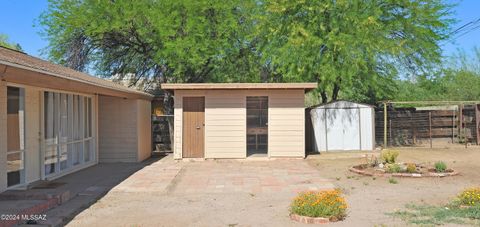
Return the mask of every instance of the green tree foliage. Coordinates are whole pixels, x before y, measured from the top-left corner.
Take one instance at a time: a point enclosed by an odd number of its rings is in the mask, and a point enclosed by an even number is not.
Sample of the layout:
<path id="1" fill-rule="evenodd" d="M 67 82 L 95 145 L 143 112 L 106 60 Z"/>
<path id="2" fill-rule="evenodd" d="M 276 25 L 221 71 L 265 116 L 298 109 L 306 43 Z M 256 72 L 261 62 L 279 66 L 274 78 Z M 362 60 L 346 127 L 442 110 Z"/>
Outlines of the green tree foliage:
<path id="1" fill-rule="evenodd" d="M 452 59 L 446 63 L 441 71 L 431 76 L 419 76 L 413 81 L 398 80 L 397 82 L 398 91 L 393 98 L 397 101 L 428 101 L 433 100 L 472 101 L 480 100 L 480 90 L 475 88 L 480 87 L 480 49 L 475 48 L 470 56 L 465 53 L 466 52 L 460 51 L 450 58 Z"/>
<path id="2" fill-rule="evenodd" d="M 197 0 L 156 1 L 146 0 L 129 1 L 83 0 L 50 0 L 48 10 L 41 16 L 40 23 L 46 28 L 44 33 L 50 42 L 49 51 L 51 59 L 78 70 L 94 69 L 105 76 L 134 74 L 138 78 L 146 77 L 161 82 L 251 81 L 256 81 L 260 71 L 258 55 L 255 51 L 255 40 L 250 36 L 253 23 L 250 17 L 255 1 L 233 0 L 219 1 Z"/>
<path id="3" fill-rule="evenodd" d="M 441 60 L 441 52 L 438 42 L 448 37 L 451 21 L 449 17 L 451 8 L 440 0 L 365 0 L 361 1 L 339 0 L 273 0 L 263 2 L 264 12 L 261 16 L 261 35 L 265 37 L 262 55 L 274 71 L 282 75 L 280 81 L 317 81 L 319 86 L 317 91 L 321 97 L 323 103 L 342 97 L 372 102 L 379 98 L 386 98 L 395 91 L 395 80 L 400 71 L 405 75 L 421 75 Z"/>
<path id="4" fill-rule="evenodd" d="M 13 43 L 9 41 L 9 37 L 8 36 L 4 34 L 0 34 L 0 46 L 5 47 L 16 50 L 21 51 L 23 51 L 21 47 L 18 43 Z"/>
<path id="5" fill-rule="evenodd" d="M 450 6 L 439 0 L 232 0 L 221 1 L 201 0 L 166 0 L 162 1 L 142 0 L 133 1 L 121 0 L 112 1 L 102 0 L 49 0 L 48 10 L 40 17 L 40 23 L 45 29 L 44 34 L 50 42 L 49 55 L 52 60 L 78 70 L 92 70 L 104 76 L 121 75 L 135 75 L 138 79 L 147 78 L 160 83 L 173 82 L 319 82 L 313 101 L 325 102 L 342 98 L 372 103 L 384 99 L 391 99 L 399 89 L 396 81 L 400 71 L 403 76 L 413 77 L 429 72 L 432 65 L 439 62 L 441 57 L 438 42 L 448 37 L 450 26 Z"/>

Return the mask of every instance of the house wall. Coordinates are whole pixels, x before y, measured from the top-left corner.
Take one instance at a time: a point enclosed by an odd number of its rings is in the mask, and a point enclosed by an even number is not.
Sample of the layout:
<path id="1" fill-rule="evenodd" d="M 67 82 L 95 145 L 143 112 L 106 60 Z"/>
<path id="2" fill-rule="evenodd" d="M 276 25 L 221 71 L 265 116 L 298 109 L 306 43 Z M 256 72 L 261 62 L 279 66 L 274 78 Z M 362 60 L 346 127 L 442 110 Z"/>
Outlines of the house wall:
<path id="1" fill-rule="evenodd" d="M 0 80 L 0 174 L 0 188 L 0 192 L 6 190 L 7 186 L 7 175 L 5 174 L 7 171 L 7 114 L 7 95 L 6 82 Z"/>
<path id="2" fill-rule="evenodd" d="M 99 96 L 98 113 L 98 124 L 99 162 L 134 162 L 141 161 L 151 156 L 151 143 L 150 102 L 146 100 L 128 99 L 119 98 L 107 96 Z"/>
<path id="3" fill-rule="evenodd" d="M 14 67 L 9 67 L 0 71 L 0 192 L 7 190 L 7 111 L 7 85 L 24 88 L 25 94 L 25 166 L 25 184 L 31 183 L 42 179 L 43 161 L 42 148 L 43 124 L 43 92 L 47 90 L 64 93 L 81 93 L 91 95 L 93 99 L 93 113 L 95 117 L 92 123 L 94 127 L 94 135 L 96 139 L 96 161 L 85 165 L 78 166 L 62 173 L 49 176 L 47 180 L 54 179 L 90 166 L 96 164 L 100 158 L 104 161 L 129 161 L 134 162 L 141 161 L 149 157 L 151 153 L 151 105 L 147 95 L 141 95 L 119 92 L 88 85 L 89 89 L 81 90 L 86 86 L 75 81 L 55 78 L 44 74 L 31 72 L 25 69 L 18 69 Z M 126 98 L 118 98 L 94 95 L 97 91 L 114 95 L 121 95 Z M 102 131 L 102 136 L 105 140 L 99 139 L 99 132 Z M 99 107 L 103 114 L 99 115 Z M 103 123 L 99 130 L 99 123 Z M 66 82 L 59 84 L 60 80 Z"/>
<path id="4" fill-rule="evenodd" d="M 152 133 L 151 124 L 151 102 L 146 100 L 137 100 L 137 107 L 138 111 L 137 118 L 137 127 L 138 131 L 137 135 L 138 147 L 138 152 L 137 161 L 142 161 L 150 157 L 152 152 L 152 138 L 151 131 Z"/>
<path id="5" fill-rule="evenodd" d="M 175 90 L 174 115 L 175 120 L 174 129 L 174 157 L 178 159 L 182 158 L 182 141 L 183 133 L 182 129 L 183 125 L 182 119 L 183 111 L 182 107 L 183 97 L 196 96 L 205 96 L 205 158 L 246 158 L 246 96 L 269 96 L 269 138 L 268 153 L 270 157 L 304 157 L 304 92 L 302 88 L 297 90 Z"/>
<path id="6" fill-rule="evenodd" d="M 99 143 L 99 162 L 135 162 L 137 159 L 136 150 L 138 149 L 137 138 L 137 108 L 136 101 L 131 99 L 125 99 L 107 96 L 99 96 L 98 129 L 99 133 L 98 137 Z"/>

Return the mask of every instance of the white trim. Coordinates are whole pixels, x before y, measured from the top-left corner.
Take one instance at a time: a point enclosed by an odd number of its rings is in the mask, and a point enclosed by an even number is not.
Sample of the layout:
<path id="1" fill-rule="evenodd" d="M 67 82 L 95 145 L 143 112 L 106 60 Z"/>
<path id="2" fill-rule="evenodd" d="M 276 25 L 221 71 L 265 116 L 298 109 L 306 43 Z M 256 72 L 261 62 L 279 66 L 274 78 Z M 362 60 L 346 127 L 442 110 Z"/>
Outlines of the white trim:
<path id="1" fill-rule="evenodd" d="M 43 87 L 27 85 L 23 84 L 9 82 L 5 82 L 7 83 L 7 86 L 11 86 L 25 88 L 33 88 L 37 89 L 41 92 L 52 92 L 68 94 L 79 95 L 91 97 L 93 97 L 96 95 L 94 94 L 86 93 L 67 91 L 69 90 L 52 89 Z"/>

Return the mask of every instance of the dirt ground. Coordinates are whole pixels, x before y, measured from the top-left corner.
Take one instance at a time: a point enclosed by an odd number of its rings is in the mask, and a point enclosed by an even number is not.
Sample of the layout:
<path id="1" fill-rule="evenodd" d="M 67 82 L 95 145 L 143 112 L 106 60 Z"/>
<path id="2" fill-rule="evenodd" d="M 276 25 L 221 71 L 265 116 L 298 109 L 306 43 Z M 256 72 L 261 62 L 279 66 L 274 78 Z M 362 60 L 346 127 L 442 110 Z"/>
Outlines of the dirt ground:
<path id="1" fill-rule="evenodd" d="M 201 192 L 197 193 L 185 193 L 181 191 L 161 193 L 157 192 L 129 192 L 112 190 L 104 197 L 72 219 L 68 226 L 310 226 L 296 223 L 288 219 L 288 207 L 292 197 L 291 193 L 281 191 L 275 192 L 251 193 L 244 191 L 225 191 L 214 193 Z M 346 220 L 325 226 L 406 226 L 404 222 L 385 214 L 403 208 L 408 203 L 440 205 L 446 203 L 465 187 L 480 186 L 480 149 L 466 149 L 432 150 L 428 149 L 406 150 L 401 150 L 399 161 L 426 162 L 445 161 L 449 167 L 460 171 L 462 175 L 453 177 L 416 179 L 398 178 L 398 184 L 389 184 L 388 178 L 359 176 L 347 170 L 350 166 L 364 162 L 359 153 L 349 154 L 337 154 L 333 153 L 309 156 L 304 162 L 317 169 L 321 178 L 327 179 L 337 187 L 341 188 L 345 191 L 349 208 Z M 189 164 L 185 164 L 186 171 L 180 171 L 188 173 Z M 173 179 L 172 184 L 178 183 L 178 179 Z"/>
<path id="2" fill-rule="evenodd" d="M 470 147 L 467 149 L 463 148 L 449 149 L 400 149 L 399 162 L 433 163 L 440 160 L 445 162 L 447 166 L 461 172 L 460 176 L 440 178 L 424 178 L 420 179 L 404 178 L 396 178 L 399 184 L 392 184 L 388 182 L 388 178 L 380 177 L 375 178 L 357 175 L 348 171 L 347 168 L 355 164 L 360 164 L 366 161 L 361 158 L 348 158 L 338 158 L 342 154 L 333 154 L 309 156 L 308 161 L 326 176 L 335 181 L 334 184 L 345 191 L 349 207 L 348 216 L 345 221 L 334 224 L 333 226 L 376 226 L 386 225 L 391 226 L 403 226 L 407 224 L 386 214 L 398 210 L 403 210 L 408 203 L 436 205 L 442 205 L 449 202 L 458 193 L 465 188 L 475 186 L 480 186 L 480 148 Z"/>

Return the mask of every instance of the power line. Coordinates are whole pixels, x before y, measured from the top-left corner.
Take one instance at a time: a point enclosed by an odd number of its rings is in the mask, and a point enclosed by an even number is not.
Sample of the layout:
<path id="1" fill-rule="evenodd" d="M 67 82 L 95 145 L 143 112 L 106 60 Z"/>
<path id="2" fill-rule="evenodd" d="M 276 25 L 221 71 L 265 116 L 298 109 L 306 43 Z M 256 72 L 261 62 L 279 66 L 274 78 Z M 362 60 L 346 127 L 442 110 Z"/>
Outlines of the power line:
<path id="1" fill-rule="evenodd" d="M 480 28 L 480 18 L 473 20 L 461 26 L 450 33 L 448 35 L 452 37 L 445 41 L 452 41 L 457 39 L 479 28 Z"/>

